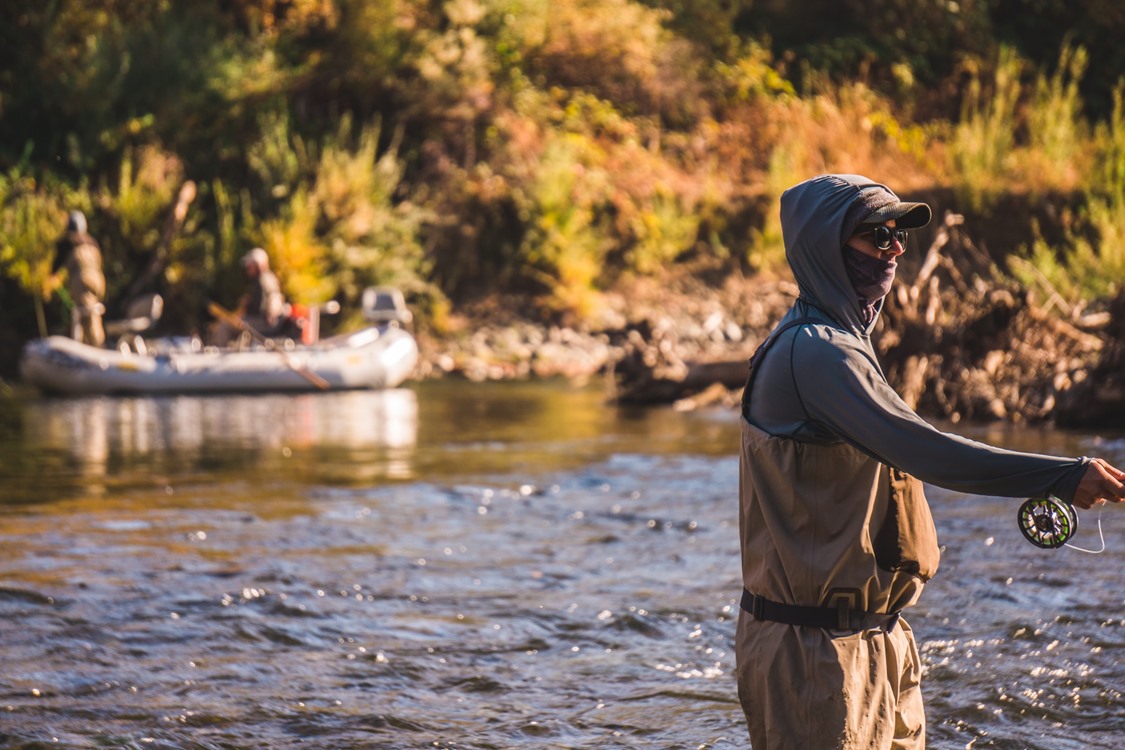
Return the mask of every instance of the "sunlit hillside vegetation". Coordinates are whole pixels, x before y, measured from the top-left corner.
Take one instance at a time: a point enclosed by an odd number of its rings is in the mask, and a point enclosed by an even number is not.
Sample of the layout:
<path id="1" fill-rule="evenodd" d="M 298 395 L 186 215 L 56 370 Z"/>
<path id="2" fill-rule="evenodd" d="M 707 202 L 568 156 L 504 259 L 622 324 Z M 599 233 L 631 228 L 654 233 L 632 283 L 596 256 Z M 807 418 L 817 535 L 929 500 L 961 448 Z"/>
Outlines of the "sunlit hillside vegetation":
<path id="1" fill-rule="evenodd" d="M 532 293 L 536 314 L 596 322 L 601 292 L 623 275 L 649 273 L 678 261 L 708 256 L 752 274 L 783 263 L 775 205 L 783 188 L 818 172 L 847 170 L 879 178 L 902 192 L 947 191 L 960 207 L 986 219 L 999 201 L 1017 193 L 1027 206 L 1060 198 L 1061 213 L 1049 231 L 1026 218 L 1028 242 L 1008 248 L 1030 260 L 1011 266 L 1031 283 L 1048 283 L 1073 304 L 1114 294 L 1125 275 L 1125 99 L 1122 13 L 1097 0 L 868 0 L 444 0 L 11 0 L 0 9 L 0 264 L 7 279 L 0 288 L 9 344 L 58 327 L 65 310 L 43 287 L 67 210 L 83 209 L 105 252 L 111 313 L 138 291 L 161 291 L 168 301 L 168 319 L 183 329 L 203 325 L 207 299 L 233 300 L 240 289 L 239 255 L 256 244 L 271 252 L 290 298 L 307 303 L 337 298 L 350 307 L 366 284 L 395 284 L 405 289 L 423 324 L 439 331 L 450 308 L 480 295 L 509 291 Z M 177 202 L 188 209 L 181 222 L 171 220 Z"/>

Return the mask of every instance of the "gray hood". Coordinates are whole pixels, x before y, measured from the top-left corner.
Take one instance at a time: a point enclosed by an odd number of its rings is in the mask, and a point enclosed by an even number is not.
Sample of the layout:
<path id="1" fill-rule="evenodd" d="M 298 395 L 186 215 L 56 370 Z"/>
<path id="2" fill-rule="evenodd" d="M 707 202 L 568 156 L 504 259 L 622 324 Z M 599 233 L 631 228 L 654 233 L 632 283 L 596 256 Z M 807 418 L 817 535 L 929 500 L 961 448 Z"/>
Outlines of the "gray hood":
<path id="1" fill-rule="evenodd" d="M 866 334 L 875 326 L 883 301 L 876 302 L 876 314 L 870 324 L 864 323 L 861 305 L 845 270 L 842 251 L 845 220 L 849 220 L 849 209 L 867 189 L 885 192 L 887 202 L 898 201 L 897 196 L 884 185 L 859 175 L 833 174 L 814 177 L 787 190 L 782 194 L 780 214 L 786 256 L 799 288 L 801 298 L 824 311 L 838 324 L 856 333 Z"/>

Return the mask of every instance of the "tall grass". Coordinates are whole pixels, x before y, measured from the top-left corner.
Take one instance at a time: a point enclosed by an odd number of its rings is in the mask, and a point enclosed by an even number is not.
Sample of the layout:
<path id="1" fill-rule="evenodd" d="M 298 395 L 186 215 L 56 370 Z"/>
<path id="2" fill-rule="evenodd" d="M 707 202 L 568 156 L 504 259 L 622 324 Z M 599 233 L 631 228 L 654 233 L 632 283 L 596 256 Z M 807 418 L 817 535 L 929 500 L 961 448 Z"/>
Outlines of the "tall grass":
<path id="1" fill-rule="evenodd" d="M 1100 126 L 1092 142 L 1093 162 L 1085 203 L 1077 219 L 1066 233 L 1061 246 L 1051 246 L 1038 235 L 1027 254 L 1027 262 L 1015 266 L 1018 278 L 1030 286 L 1041 286 L 1061 296 L 1061 308 L 1080 311 L 1089 303 L 1115 295 L 1125 288 L 1125 81 L 1115 89 L 1113 113 L 1109 121 Z"/>
<path id="2" fill-rule="evenodd" d="M 1079 85 L 1088 65 L 1088 55 L 1085 49 L 1067 45 L 1062 48 L 1055 72 L 1048 77 L 1044 72 L 1038 75 L 1033 96 L 1027 117 L 1029 166 L 1028 177 L 1037 176 L 1030 184 L 1047 183 L 1056 187 L 1067 188 L 1077 183 L 1080 170 L 1085 166 L 1080 159 L 1090 142 L 1082 111 L 1083 103 L 1079 90 Z"/>
<path id="3" fill-rule="evenodd" d="M 973 75 L 962 103 L 960 120 L 953 128 L 949 147 L 954 185 L 960 199 L 975 209 L 981 209 L 999 192 L 1007 188 L 1006 181 L 1012 170 L 1018 115 L 1017 107 L 1021 92 L 1020 77 L 1024 64 L 1015 51 L 1004 46 L 1000 51 L 991 85 L 986 85 L 979 74 Z"/>
<path id="4" fill-rule="evenodd" d="M 771 155 L 764 188 L 764 192 L 768 202 L 762 227 L 752 230 L 750 248 L 747 257 L 750 267 L 760 271 L 775 272 L 785 267 L 786 259 L 780 216 L 780 198 L 784 190 L 809 176 L 801 167 L 806 157 L 802 143 L 796 140 L 786 145 L 775 148 Z"/>

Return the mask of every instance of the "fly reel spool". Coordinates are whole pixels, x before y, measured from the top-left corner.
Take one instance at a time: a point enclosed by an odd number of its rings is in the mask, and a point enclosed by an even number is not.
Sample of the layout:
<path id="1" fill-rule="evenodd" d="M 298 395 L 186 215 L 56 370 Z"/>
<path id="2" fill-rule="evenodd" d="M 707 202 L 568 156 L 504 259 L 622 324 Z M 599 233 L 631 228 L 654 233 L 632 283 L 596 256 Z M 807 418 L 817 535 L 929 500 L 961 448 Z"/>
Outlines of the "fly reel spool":
<path id="1" fill-rule="evenodd" d="M 1066 544 L 1076 531 L 1078 526 L 1078 516 L 1073 506 L 1053 496 L 1043 498 L 1034 498 L 1026 500 L 1020 507 L 1018 513 L 1018 523 L 1020 530 L 1028 541 L 1038 547 L 1048 549 L 1056 549 Z"/>

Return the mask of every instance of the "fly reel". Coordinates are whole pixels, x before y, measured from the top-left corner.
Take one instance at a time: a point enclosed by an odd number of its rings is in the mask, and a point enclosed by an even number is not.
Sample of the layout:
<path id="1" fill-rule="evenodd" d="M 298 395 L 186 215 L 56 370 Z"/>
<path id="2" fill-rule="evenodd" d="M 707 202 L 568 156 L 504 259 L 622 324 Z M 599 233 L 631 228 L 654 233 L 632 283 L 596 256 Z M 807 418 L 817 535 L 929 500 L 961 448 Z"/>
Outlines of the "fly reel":
<path id="1" fill-rule="evenodd" d="M 1051 549 L 1058 548 L 1066 544 L 1076 531 L 1078 526 L 1078 516 L 1073 506 L 1053 496 L 1026 500 L 1020 507 L 1018 513 L 1018 523 L 1020 530 L 1028 541 L 1040 548 Z"/>

